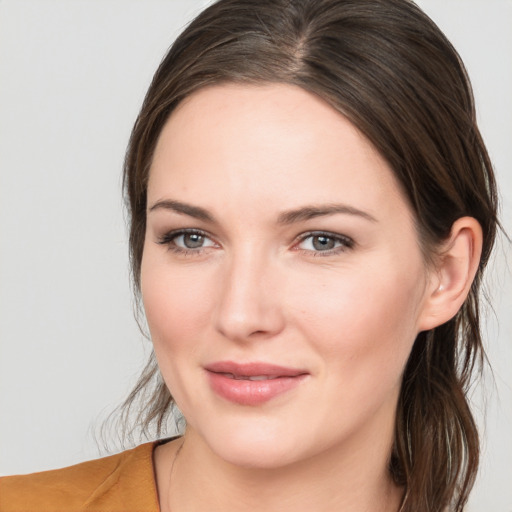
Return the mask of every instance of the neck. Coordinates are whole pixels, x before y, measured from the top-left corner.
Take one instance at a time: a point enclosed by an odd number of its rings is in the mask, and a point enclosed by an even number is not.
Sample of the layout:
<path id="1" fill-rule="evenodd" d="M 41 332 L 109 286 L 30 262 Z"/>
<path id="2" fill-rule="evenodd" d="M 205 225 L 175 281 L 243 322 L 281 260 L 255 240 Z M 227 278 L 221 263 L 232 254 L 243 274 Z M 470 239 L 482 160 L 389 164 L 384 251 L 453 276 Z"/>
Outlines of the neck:
<path id="1" fill-rule="evenodd" d="M 183 440 L 181 449 L 174 462 L 170 486 L 165 494 L 169 497 L 169 508 L 174 512 L 185 510 L 192 512 L 208 510 L 213 512 L 229 510 L 233 512 L 285 512 L 302 510 L 352 512 L 396 512 L 399 508 L 402 491 L 393 484 L 388 468 L 389 443 L 368 445 L 367 438 L 361 446 L 349 449 L 331 448 L 308 459 L 282 467 L 270 468 L 239 467 L 219 458 L 193 430 L 188 430 Z"/>

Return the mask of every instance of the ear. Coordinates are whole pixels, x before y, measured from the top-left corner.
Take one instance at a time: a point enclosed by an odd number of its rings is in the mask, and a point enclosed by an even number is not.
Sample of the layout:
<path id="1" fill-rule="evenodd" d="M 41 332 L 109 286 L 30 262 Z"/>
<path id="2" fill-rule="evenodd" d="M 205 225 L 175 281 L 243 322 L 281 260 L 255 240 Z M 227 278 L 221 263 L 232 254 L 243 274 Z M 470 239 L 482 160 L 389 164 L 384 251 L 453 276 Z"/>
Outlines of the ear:
<path id="1" fill-rule="evenodd" d="M 452 319 L 462 306 L 468 294 L 479 265 L 482 248 L 482 229 L 477 220 L 471 217 L 462 217 L 453 224 L 449 238 L 443 243 L 435 265 L 430 271 L 430 279 L 427 287 L 425 299 L 419 321 L 418 330 L 423 331 L 432 329 Z"/>

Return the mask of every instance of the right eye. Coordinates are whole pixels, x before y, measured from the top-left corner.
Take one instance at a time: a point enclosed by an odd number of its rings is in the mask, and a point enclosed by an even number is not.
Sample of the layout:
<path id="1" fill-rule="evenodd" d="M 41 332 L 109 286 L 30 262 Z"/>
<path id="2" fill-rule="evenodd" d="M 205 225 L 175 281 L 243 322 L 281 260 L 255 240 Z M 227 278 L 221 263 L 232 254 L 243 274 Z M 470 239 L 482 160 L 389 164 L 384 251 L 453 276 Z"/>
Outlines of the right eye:
<path id="1" fill-rule="evenodd" d="M 200 253 L 204 249 L 210 247 L 215 247 L 216 245 L 204 232 L 196 230 L 179 230 L 167 233 L 158 239 L 158 243 L 162 245 L 167 245 L 169 249 L 177 253 L 188 254 Z"/>

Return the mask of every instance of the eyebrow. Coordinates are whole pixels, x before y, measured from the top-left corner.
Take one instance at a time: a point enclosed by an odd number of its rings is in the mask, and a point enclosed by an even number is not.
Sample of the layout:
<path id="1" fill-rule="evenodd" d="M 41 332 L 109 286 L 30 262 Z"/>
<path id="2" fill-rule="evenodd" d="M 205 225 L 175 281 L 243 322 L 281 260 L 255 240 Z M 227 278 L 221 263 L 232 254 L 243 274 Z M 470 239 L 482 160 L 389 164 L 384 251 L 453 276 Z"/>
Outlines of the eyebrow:
<path id="1" fill-rule="evenodd" d="M 189 216 L 205 222 L 214 223 L 216 219 L 206 209 L 185 203 L 174 200 L 161 200 L 152 205 L 149 209 L 150 212 L 160 209 L 164 209 Z"/>
<path id="2" fill-rule="evenodd" d="M 285 225 L 308 220 L 319 217 L 336 214 L 345 214 L 358 216 L 363 218 L 372 222 L 377 222 L 377 219 L 370 214 L 366 212 L 351 206 L 343 204 L 325 204 L 327 205 L 310 206 L 306 206 L 283 212 L 278 216 L 278 223 Z"/>
<path id="3" fill-rule="evenodd" d="M 367 212 L 348 205 L 334 203 L 336 204 L 314 205 L 310 205 L 291 210 L 284 211 L 278 215 L 277 224 L 287 225 L 302 221 L 306 221 L 314 218 L 336 214 L 345 214 L 357 216 L 372 222 L 377 222 L 377 219 Z M 158 201 L 149 208 L 150 212 L 160 209 L 164 209 L 189 216 L 205 222 L 216 223 L 215 217 L 206 209 L 186 203 L 174 200 L 167 199 Z"/>

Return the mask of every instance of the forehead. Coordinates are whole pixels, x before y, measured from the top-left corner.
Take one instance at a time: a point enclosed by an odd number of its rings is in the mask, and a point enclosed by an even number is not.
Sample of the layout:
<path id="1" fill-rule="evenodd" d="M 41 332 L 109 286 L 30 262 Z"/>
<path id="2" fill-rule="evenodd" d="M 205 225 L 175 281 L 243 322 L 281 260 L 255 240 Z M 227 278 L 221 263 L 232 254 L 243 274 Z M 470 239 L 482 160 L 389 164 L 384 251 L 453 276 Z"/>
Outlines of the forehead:
<path id="1" fill-rule="evenodd" d="M 403 200 L 391 169 L 369 141 L 342 115 L 320 98 L 296 86 L 277 84 L 259 86 L 227 84 L 203 88 L 188 97 L 173 113 L 163 129 L 157 144 L 150 173 L 148 193 L 149 201 L 162 199 L 167 195 L 186 200 L 198 199 L 211 208 L 227 209 L 226 200 L 244 209 L 264 202 L 269 209 L 280 203 L 283 208 L 293 208 L 305 203 L 344 201 L 366 209 L 372 214 L 385 207 L 389 200 Z"/>

